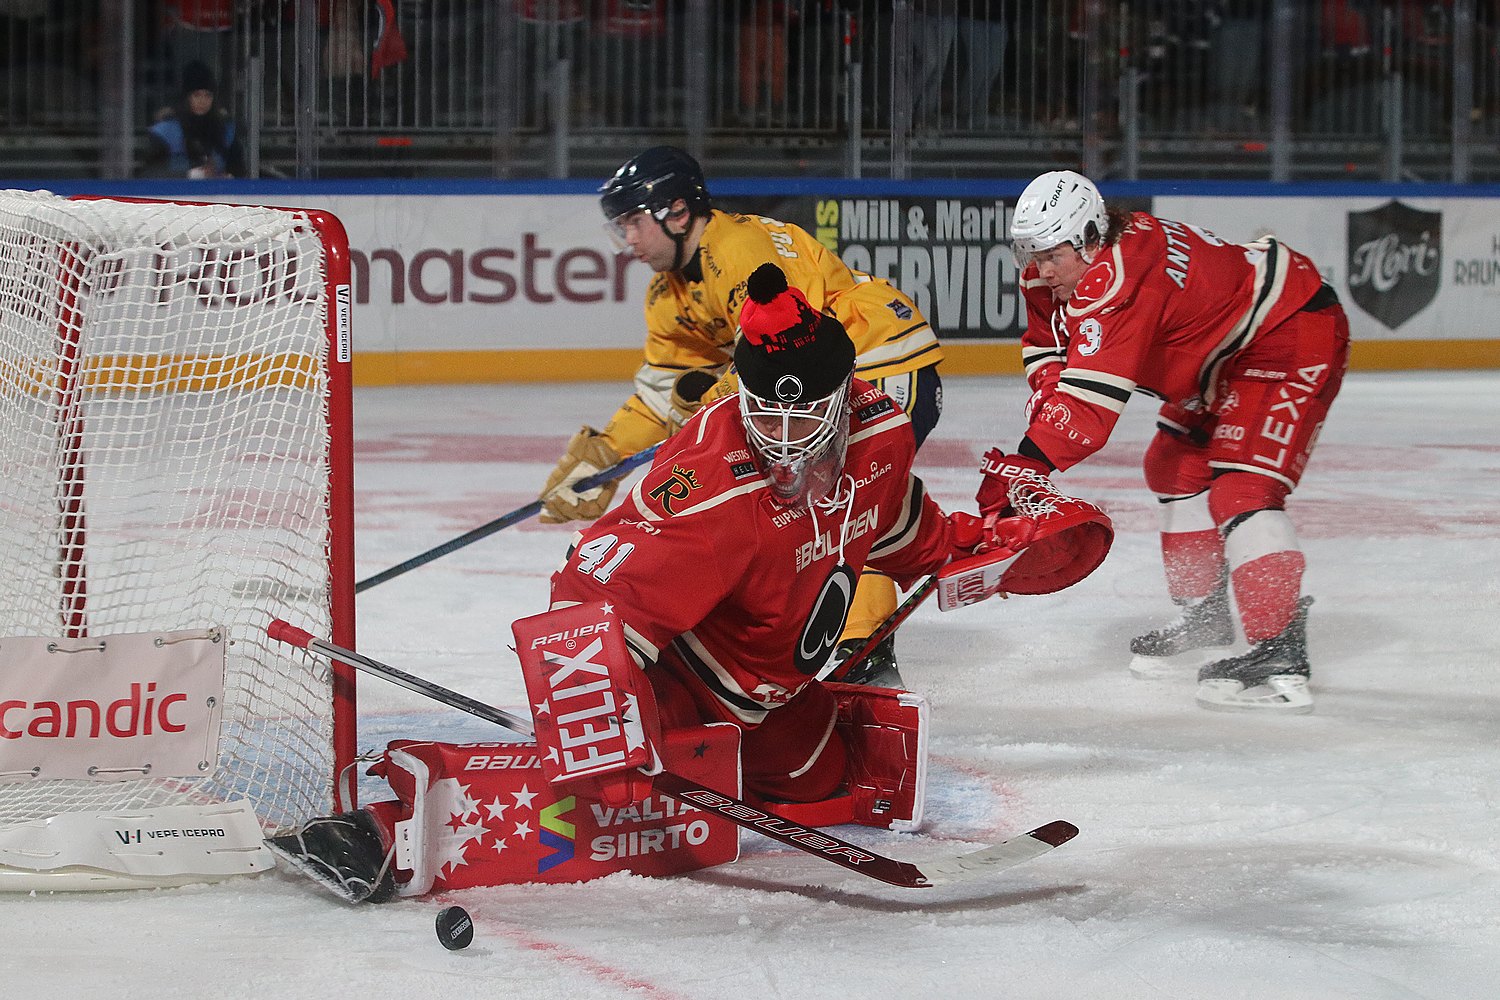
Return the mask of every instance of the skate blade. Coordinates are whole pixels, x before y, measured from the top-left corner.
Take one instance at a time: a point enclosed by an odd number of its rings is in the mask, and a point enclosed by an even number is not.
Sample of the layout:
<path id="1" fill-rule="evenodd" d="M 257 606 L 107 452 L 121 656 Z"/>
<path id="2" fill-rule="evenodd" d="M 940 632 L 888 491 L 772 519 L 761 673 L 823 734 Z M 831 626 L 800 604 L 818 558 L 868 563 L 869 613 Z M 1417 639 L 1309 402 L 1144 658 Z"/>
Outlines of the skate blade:
<path id="1" fill-rule="evenodd" d="M 1298 676 L 1273 676 L 1263 685 L 1245 688 L 1237 681 L 1221 679 L 1200 682 L 1196 696 L 1197 703 L 1206 710 L 1228 712 L 1252 712 L 1274 714 L 1307 714 L 1313 710 L 1313 700 L 1305 678 Z"/>
<path id="2" fill-rule="evenodd" d="M 1179 678 L 1190 674 L 1195 675 L 1200 668 L 1208 663 L 1225 657 L 1232 646 L 1217 647 L 1203 647 L 1171 656 L 1159 657 L 1135 654 L 1128 665 L 1130 674 L 1139 679 Z"/>

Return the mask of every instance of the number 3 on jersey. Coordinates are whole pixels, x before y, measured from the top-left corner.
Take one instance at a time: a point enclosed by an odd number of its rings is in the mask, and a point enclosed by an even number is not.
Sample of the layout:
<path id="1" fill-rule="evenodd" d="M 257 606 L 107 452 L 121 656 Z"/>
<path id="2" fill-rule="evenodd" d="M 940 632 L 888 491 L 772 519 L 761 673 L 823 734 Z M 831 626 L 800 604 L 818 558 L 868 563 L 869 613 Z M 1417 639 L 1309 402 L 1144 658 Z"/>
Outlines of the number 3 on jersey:
<path id="1" fill-rule="evenodd" d="M 578 562 L 575 568 L 580 572 L 590 575 L 601 583 L 607 583 L 612 575 L 635 549 L 634 543 L 623 543 L 616 548 L 617 536 L 613 534 L 606 534 L 581 544 L 577 551 Z"/>

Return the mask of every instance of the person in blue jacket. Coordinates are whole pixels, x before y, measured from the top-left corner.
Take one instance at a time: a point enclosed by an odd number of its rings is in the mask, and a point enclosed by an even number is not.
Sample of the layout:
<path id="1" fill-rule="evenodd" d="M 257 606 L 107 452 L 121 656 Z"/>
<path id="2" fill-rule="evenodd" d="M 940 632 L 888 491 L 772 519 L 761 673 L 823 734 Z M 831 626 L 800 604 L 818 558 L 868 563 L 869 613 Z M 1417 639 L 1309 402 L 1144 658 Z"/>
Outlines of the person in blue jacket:
<path id="1" fill-rule="evenodd" d="M 203 62 L 193 61 L 184 68 L 182 76 L 182 98 L 179 103 L 162 110 L 148 131 L 149 147 L 146 156 L 146 172 L 152 176 L 167 177 L 210 178 L 241 177 L 245 175 L 244 156 L 236 123 L 215 100 L 216 82 L 210 69 Z"/>

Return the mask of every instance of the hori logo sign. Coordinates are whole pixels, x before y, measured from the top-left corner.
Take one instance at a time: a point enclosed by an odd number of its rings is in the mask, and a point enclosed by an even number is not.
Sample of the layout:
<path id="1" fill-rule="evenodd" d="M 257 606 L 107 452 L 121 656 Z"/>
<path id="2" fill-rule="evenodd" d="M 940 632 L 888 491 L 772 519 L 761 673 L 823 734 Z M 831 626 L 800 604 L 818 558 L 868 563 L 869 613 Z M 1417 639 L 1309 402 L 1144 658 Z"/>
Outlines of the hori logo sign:
<path id="1" fill-rule="evenodd" d="M 1376 209 L 1348 213 L 1347 267 L 1349 291 L 1356 305 L 1393 332 L 1428 306 L 1439 291 L 1442 260 L 1442 213 L 1421 211 L 1393 200 Z"/>

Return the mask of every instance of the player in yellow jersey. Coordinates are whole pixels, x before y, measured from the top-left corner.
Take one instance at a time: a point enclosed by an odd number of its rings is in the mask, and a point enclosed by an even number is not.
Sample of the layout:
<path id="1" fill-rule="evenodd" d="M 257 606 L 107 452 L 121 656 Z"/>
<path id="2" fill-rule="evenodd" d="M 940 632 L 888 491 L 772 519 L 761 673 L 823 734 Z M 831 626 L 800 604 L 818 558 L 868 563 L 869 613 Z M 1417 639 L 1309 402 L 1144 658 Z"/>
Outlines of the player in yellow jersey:
<path id="1" fill-rule="evenodd" d="M 734 389 L 730 366 L 749 275 L 761 264 L 775 262 L 814 308 L 834 316 L 844 327 L 857 348 L 855 376 L 876 385 L 908 413 L 918 446 L 939 420 L 942 398 L 937 366 L 943 356 L 935 332 L 910 299 L 888 281 L 855 271 L 800 227 L 773 219 L 729 213 L 713 208 L 700 165 L 684 150 L 665 146 L 650 148 L 624 163 L 600 189 L 602 208 L 616 242 L 656 272 L 647 291 L 644 363 L 635 376 L 634 391 L 601 431 L 585 426 L 575 436 L 542 490 L 542 520 L 554 523 L 599 517 L 611 504 L 616 484 L 578 494 L 570 485 L 670 436 L 705 402 Z M 896 590 L 890 579 L 872 571 L 862 574 L 840 647 L 845 655 L 896 607 Z M 866 659 L 861 675 L 845 679 L 898 686 L 894 651 L 887 643 Z"/>

